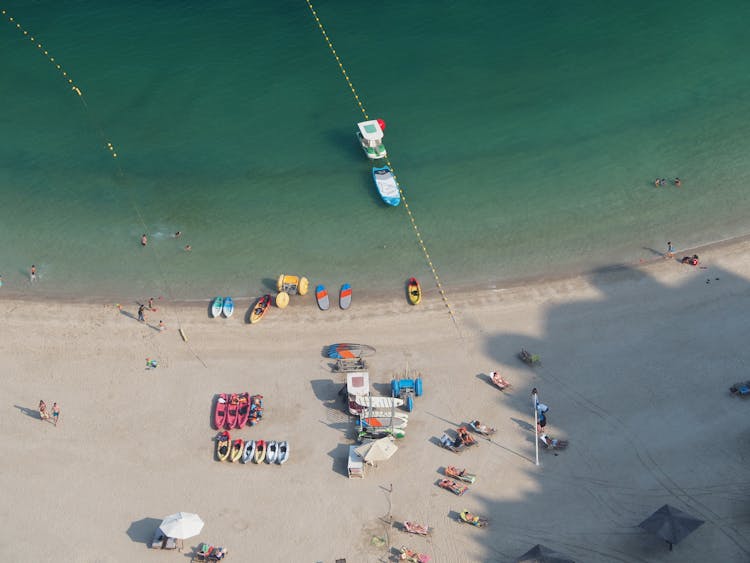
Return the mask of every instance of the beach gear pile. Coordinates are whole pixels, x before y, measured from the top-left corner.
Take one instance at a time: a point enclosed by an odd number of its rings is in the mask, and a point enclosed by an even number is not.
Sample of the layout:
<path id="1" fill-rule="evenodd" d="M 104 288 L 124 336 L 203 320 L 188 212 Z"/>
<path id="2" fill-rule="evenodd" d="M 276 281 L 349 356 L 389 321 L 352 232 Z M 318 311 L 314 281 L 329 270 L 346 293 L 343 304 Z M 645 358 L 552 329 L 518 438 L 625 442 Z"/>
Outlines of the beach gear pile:
<path id="1" fill-rule="evenodd" d="M 253 426 L 262 420 L 264 411 L 263 402 L 263 395 L 258 394 L 252 395 L 248 392 L 240 393 L 220 393 L 215 398 L 213 415 L 212 419 L 214 428 L 220 431 L 215 439 L 216 445 L 216 460 L 249 463 L 250 461 L 283 464 L 289 459 L 289 445 L 287 441 L 248 440 L 240 438 L 232 440 L 229 429 L 241 429 L 247 426 Z"/>

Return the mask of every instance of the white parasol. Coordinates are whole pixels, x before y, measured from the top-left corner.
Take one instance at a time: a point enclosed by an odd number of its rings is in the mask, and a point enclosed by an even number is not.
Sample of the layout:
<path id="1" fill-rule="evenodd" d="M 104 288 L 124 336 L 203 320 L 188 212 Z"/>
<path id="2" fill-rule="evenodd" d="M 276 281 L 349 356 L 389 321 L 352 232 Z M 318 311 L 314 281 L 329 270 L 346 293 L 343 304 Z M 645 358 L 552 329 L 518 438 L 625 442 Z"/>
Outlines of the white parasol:
<path id="1" fill-rule="evenodd" d="M 386 437 L 366 443 L 355 449 L 355 453 L 361 457 L 365 462 L 373 462 L 387 460 L 397 451 L 398 446 L 396 446 L 392 437 L 386 435 Z"/>
<path id="2" fill-rule="evenodd" d="M 190 538 L 199 534 L 205 524 L 198 515 L 192 513 L 178 512 L 167 517 L 163 520 L 159 527 L 162 532 L 168 537 L 179 539 L 185 539 Z"/>

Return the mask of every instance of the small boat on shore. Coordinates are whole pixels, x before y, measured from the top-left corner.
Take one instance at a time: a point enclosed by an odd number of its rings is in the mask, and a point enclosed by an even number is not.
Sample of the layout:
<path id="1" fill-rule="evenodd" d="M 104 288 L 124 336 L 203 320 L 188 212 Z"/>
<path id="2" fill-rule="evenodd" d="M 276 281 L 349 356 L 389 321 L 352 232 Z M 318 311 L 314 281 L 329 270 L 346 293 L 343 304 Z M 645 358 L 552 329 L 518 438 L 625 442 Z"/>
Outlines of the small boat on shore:
<path id="1" fill-rule="evenodd" d="M 245 464 L 249 463 L 254 457 L 255 449 L 255 440 L 246 440 L 243 454 L 241 460 L 242 463 Z"/>
<path id="2" fill-rule="evenodd" d="M 271 296 L 267 294 L 260 298 L 259 298 L 254 306 L 250 316 L 250 323 L 252 324 L 256 323 L 261 320 L 267 311 L 270 306 L 271 302 Z"/>
<path id="3" fill-rule="evenodd" d="M 217 430 L 222 428 L 226 421 L 227 412 L 228 408 L 228 397 L 226 393 L 221 393 L 216 399 L 214 414 L 214 425 Z"/>
<path id="4" fill-rule="evenodd" d="M 413 305 L 417 305 L 421 302 L 422 294 L 421 286 L 419 282 L 416 278 L 412 277 L 408 281 L 407 286 L 407 290 L 409 302 Z"/>
<path id="5" fill-rule="evenodd" d="M 216 456 L 219 461 L 225 461 L 229 458 L 231 446 L 231 437 L 228 431 L 223 431 L 217 436 L 216 441 Z"/>
<path id="6" fill-rule="evenodd" d="M 222 308 L 223 315 L 227 318 L 231 317 L 234 311 L 234 306 L 233 299 L 229 296 L 224 299 L 223 303 Z"/>
<path id="7" fill-rule="evenodd" d="M 288 461 L 289 455 L 289 445 L 287 441 L 281 441 L 279 444 L 279 453 L 277 458 L 276 463 L 281 465 Z"/>
<path id="8" fill-rule="evenodd" d="M 211 311 L 214 318 L 218 317 L 221 315 L 223 308 L 223 297 L 216 297 L 213 301 Z"/>
<path id="9" fill-rule="evenodd" d="M 369 159 L 374 160 L 387 157 L 387 153 L 382 141 L 385 122 L 381 120 L 370 120 L 358 123 L 358 128 L 357 137 L 365 153 Z"/>
<path id="10" fill-rule="evenodd" d="M 400 205 L 401 197 L 399 188 L 391 169 L 387 166 L 382 167 L 373 167 L 372 172 L 373 178 L 379 193 L 382 199 L 387 205 L 396 206 Z"/>

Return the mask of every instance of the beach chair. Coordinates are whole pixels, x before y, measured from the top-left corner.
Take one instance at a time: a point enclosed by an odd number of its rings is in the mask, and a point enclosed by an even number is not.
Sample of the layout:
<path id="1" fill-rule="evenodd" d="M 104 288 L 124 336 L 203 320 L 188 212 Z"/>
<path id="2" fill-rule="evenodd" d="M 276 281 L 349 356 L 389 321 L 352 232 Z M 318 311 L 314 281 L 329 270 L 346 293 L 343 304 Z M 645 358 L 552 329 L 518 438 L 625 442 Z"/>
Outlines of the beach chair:
<path id="1" fill-rule="evenodd" d="M 151 544 L 151 549 L 163 549 L 167 539 L 165 535 L 161 531 L 158 527 L 154 534 Z"/>
<path id="2" fill-rule="evenodd" d="M 208 561 L 208 557 L 213 547 L 205 543 L 201 543 L 193 555 L 190 563 L 199 562 L 203 562 Z"/>
<path id="3" fill-rule="evenodd" d="M 453 440 L 446 432 L 440 437 L 440 442 L 443 447 L 452 451 L 456 453 L 460 453 L 463 449 L 465 447 L 464 443 L 459 440 Z"/>
<path id="4" fill-rule="evenodd" d="M 178 548 L 177 547 L 177 542 L 176 538 L 168 537 L 167 537 L 165 542 L 162 549 L 166 549 L 170 550 Z"/>

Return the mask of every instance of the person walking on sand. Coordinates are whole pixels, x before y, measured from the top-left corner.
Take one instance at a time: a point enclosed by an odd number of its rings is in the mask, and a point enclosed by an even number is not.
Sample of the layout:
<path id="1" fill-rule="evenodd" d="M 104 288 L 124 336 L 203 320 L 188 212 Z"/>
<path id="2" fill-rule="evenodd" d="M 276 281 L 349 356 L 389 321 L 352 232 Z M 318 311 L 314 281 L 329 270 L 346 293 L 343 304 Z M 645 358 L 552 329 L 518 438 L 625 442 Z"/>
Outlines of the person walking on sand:
<path id="1" fill-rule="evenodd" d="M 146 234 L 144 232 L 141 237 L 141 245 L 145 247 L 148 243 L 148 239 Z"/>
<path id="2" fill-rule="evenodd" d="M 59 406 L 55 401 L 53 404 L 52 411 L 52 415 L 55 428 L 57 425 L 59 420 L 60 410 Z"/>
<path id="3" fill-rule="evenodd" d="M 673 258 L 674 256 L 674 248 L 671 241 L 667 241 L 667 252 L 665 256 L 665 259 Z"/>
<path id="4" fill-rule="evenodd" d="M 145 322 L 144 312 L 145 306 L 141 303 L 138 310 L 138 321 L 143 322 Z"/>
<path id="5" fill-rule="evenodd" d="M 36 267 L 33 263 L 30 270 L 30 281 L 32 282 L 36 281 L 37 277 L 36 272 Z"/>

